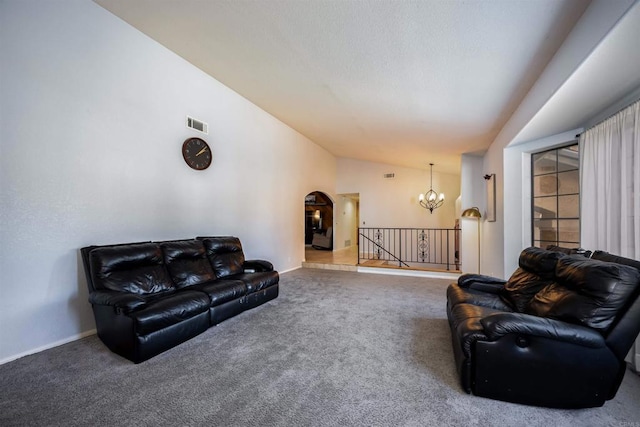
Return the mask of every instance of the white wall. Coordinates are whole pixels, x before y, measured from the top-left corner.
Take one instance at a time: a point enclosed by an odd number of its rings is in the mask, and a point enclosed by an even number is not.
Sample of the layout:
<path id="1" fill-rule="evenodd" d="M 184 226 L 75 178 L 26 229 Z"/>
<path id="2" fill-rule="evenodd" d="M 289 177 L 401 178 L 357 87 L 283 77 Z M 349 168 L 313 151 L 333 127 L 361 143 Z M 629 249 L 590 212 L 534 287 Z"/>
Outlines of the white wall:
<path id="1" fill-rule="evenodd" d="M 518 134 L 589 55 L 636 0 L 623 0 L 615 2 L 604 0 L 594 0 L 569 35 L 547 66 L 544 71 L 492 143 L 484 157 L 483 173 L 496 173 L 496 211 L 497 221 L 492 223 L 485 222 L 483 227 L 482 272 L 508 278 L 516 266 L 519 253 L 516 249 L 528 244 L 523 239 L 522 221 L 521 217 L 523 188 L 522 183 L 522 153 L 520 148 L 508 152 L 504 149 L 514 141 L 521 142 Z"/>
<path id="2" fill-rule="evenodd" d="M 346 158 L 337 158 L 337 193 L 359 193 L 360 197 L 359 227 L 412 227 L 453 228 L 456 216 L 455 209 L 455 201 L 460 194 L 460 176 L 437 172 L 437 165 L 434 166 L 433 177 L 433 187 L 435 191 L 445 194 L 445 203 L 431 214 L 418 204 L 418 195 L 429 190 L 430 182 L 430 173 L 428 169 L 422 170 L 395 166 Z M 395 173 L 394 179 L 387 179 L 382 176 L 386 173 Z"/>
<path id="3" fill-rule="evenodd" d="M 484 157 L 482 177 L 485 174 L 496 174 L 496 221 L 491 223 L 483 220 L 482 235 L 482 251 L 481 270 L 483 274 L 499 277 L 509 277 L 513 270 L 505 272 L 504 261 L 504 256 L 511 256 L 505 253 L 504 246 L 505 239 L 514 240 L 514 236 L 505 232 L 504 205 L 513 203 L 513 198 L 519 197 L 518 192 L 514 193 L 506 193 L 504 189 L 504 183 L 515 178 L 507 175 L 504 169 L 503 148 L 498 146 L 494 142 Z"/>
<path id="4" fill-rule="evenodd" d="M 92 2 L 9 1 L 0 3 L 0 118 L 0 272 L 0 362 L 86 334 L 95 328 L 78 251 L 84 245 L 195 237 L 200 234 L 240 236 L 248 258 L 270 259 L 280 271 L 298 267 L 304 256 L 304 195 L 316 189 L 335 195 L 336 159 L 329 153 Z M 179 151 L 185 138 L 201 135 L 184 127 L 187 114 L 209 123 L 210 134 L 202 137 L 211 144 L 214 160 L 209 170 L 198 172 L 187 167 Z"/>
<path id="5" fill-rule="evenodd" d="M 466 154 L 461 156 L 461 190 L 460 211 L 455 214 L 459 217 L 463 210 L 473 207 L 478 207 L 483 217 L 479 220 L 468 218 L 461 218 L 460 222 L 462 231 L 461 236 L 460 258 L 462 265 L 461 270 L 466 273 L 478 273 L 478 256 L 482 256 L 483 252 L 483 230 L 486 220 L 486 186 L 483 177 L 483 157 Z M 480 252 L 478 249 L 478 239 L 480 239 Z M 481 269 L 479 273 L 489 274 Z"/>

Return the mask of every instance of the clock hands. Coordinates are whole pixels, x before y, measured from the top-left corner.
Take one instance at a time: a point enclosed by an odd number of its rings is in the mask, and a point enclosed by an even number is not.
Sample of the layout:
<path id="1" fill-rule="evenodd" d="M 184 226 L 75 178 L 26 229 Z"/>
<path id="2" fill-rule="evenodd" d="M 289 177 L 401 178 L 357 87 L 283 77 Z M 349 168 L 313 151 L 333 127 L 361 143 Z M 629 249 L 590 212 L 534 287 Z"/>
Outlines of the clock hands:
<path id="1" fill-rule="evenodd" d="M 188 166 L 196 170 L 203 170 L 209 167 L 212 161 L 213 156 L 210 148 L 205 141 L 199 138 L 189 138 L 183 142 L 182 153 L 184 159 Z"/>

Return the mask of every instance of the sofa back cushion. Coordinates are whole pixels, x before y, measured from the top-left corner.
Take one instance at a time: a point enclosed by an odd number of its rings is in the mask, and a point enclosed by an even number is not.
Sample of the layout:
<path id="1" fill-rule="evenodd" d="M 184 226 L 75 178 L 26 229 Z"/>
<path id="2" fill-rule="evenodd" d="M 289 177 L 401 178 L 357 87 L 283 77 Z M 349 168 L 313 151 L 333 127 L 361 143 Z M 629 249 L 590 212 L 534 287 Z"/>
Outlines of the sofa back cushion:
<path id="1" fill-rule="evenodd" d="M 608 262 L 612 262 L 620 264 L 628 265 L 640 270 L 640 261 L 620 256 L 606 252 L 607 251 L 595 250 L 591 258 L 594 259 Z"/>
<path id="2" fill-rule="evenodd" d="M 543 288 L 553 282 L 554 275 L 557 261 L 566 255 L 559 252 L 551 251 L 547 251 L 539 248 L 531 247 L 523 250 L 520 255 L 519 260 L 519 267 L 508 280 L 501 292 L 501 298 L 516 311 L 520 312 L 524 312 L 532 298 Z"/>
<path id="3" fill-rule="evenodd" d="M 584 325 L 606 333 L 612 325 L 640 284 L 640 270 L 624 265 L 585 258 L 578 255 L 565 257 L 558 260 L 556 268 L 556 282 L 550 284 L 537 293 L 528 306 L 527 311 L 532 314 Z"/>
<path id="4" fill-rule="evenodd" d="M 573 248 L 563 247 L 555 245 L 548 245 L 545 250 L 555 251 L 563 253 L 569 255 L 582 255 L 588 258 L 592 256 L 592 251 L 586 250 L 582 248 Z"/>
<path id="5" fill-rule="evenodd" d="M 163 262 L 163 256 L 160 246 L 155 243 L 140 243 L 125 245 L 103 246 L 92 249 L 89 255 L 92 279 L 95 289 L 106 289 L 137 294 L 152 294 L 175 289 L 173 282 L 170 278 Z"/>
<path id="6" fill-rule="evenodd" d="M 214 280 L 216 277 L 207 256 L 203 241 L 195 240 L 188 240 L 168 242 L 164 242 L 160 244 L 162 249 L 166 266 L 169 273 L 175 284 L 178 288 L 195 285 Z"/>
<path id="7" fill-rule="evenodd" d="M 243 266 L 245 259 L 240 240 L 236 237 L 198 237 L 203 241 L 207 254 L 209 260 L 217 278 L 243 273 Z"/>

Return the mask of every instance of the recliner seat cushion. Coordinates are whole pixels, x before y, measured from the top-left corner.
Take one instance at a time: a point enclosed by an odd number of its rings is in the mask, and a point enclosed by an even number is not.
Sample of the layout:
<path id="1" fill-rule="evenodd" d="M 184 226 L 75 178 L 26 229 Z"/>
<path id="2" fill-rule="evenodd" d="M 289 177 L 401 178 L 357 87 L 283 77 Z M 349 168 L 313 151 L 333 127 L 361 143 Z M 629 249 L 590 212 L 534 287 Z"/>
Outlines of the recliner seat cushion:
<path id="1" fill-rule="evenodd" d="M 240 280 L 217 279 L 214 281 L 200 284 L 192 286 L 190 289 L 201 291 L 206 293 L 209 296 L 211 308 L 212 307 L 243 297 L 247 294 L 247 287 L 245 283 Z"/>
<path id="2" fill-rule="evenodd" d="M 163 255 L 160 246 L 154 243 L 142 243 L 138 244 L 109 246 L 100 247 L 92 250 L 89 254 L 93 284 L 96 289 L 107 289 L 143 295 L 167 291 L 175 288 L 163 262 Z"/>
<path id="3" fill-rule="evenodd" d="M 615 320 L 616 315 L 627 302 L 639 285 L 640 279 L 640 273 L 637 269 L 628 266 L 585 258 L 581 256 L 570 256 L 559 259 L 556 269 L 556 282 L 548 285 L 535 295 L 527 308 L 527 312 L 542 317 L 548 317 L 573 323 L 581 324 L 598 330 L 605 333 Z"/>
<path id="4" fill-rule="evenodd" d="M 535 247 L 531 247 L 523 250 L 519 258 L 519 267 L 512 275 L 504 286 L 501 294 L 505 302 L 511 306 L 518 312 L 524 312 L 532 298 L 542 289 L 553 282 L 557 261 L 565 256 L 563 253 L 543 250 Z"/>
<path id="5" fill-rule="evenodd" d="M 225 277 L 227 279 L 240 280 L 246 284 L 248 293 L 256 292 L 276 284 L 279 282 L 279 274 L 275 271 L 269 271 L 265 272 L 243 273 Z"/>
<path id="6" fill-rule="evenodd" d="M 207 251 L 207 256 L 212 266 L 217 278 L 221 278 L 243 272 L 243 266 L 245 259 L 240 240 L 235 237 L 212 237 L 208 238 L 201 238 Z"/>
<path id="7" fill-rule="evenodd" d="M 174 293 L 150 302 L 141 310 L 130 313 L 129 316 L 134 320 L 136 333 L 139 335 L 146 335 L 191 318 L 201 313 L 208 311 L 210 305 L 208 296 L 204 293 L 196 291 L 187 290 Z"/>
<path id="8" fill-rule="evenodd" d="M 164 260 L 170 275 L 178 288 L 209 282 L 215 279 L 215 274 L 207 257 L 206 250 L 202 241 L 193 239 L 195 240 L 188 240 L 162 243 L 161 246 L 164 256 Z"/>

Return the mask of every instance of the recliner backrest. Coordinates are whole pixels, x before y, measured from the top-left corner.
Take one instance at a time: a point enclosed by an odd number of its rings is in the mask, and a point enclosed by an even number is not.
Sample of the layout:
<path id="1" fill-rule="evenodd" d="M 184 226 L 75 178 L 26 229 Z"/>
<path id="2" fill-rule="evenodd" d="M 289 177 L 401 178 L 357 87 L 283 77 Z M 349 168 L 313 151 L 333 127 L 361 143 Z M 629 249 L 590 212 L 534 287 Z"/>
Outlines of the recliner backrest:
<path id="1" fill-rule="evenodd" d="M 140 243 L 134 244 L 107 246 L 99 246 L 90 250 L 88 255 L 93 287 L 97 289 L 106 289 L 137 294 L 150 294 L 174 290 L 174 285 L 164 265 L 163 254 L 159 244 L 155 243 Z"/>
<path id="2" fill-rule="evenodd" d="M 548 251 L 535 247 L 531 247 L 523 250 L 520 255 L 519 260 L 519 267 L 508 280 L 501 292 L 502 299 L 514 309 L 519 312 L 524 312 L 532 298 L 543 288 L 553 282 L 557 261 L 566 255 L 559 252 Z"/>
<path id="3" fill-rule="evenodd" d="M 631 298 L 637 291 L 640 281 L 640 271 L 632 267 L 620 264 L 585 258 L 579 255 L 565 256 L 557 261 L 555 276 L 555 281 L 537 293 L 528 306 L 527 312 L 542 317 L 547 317 L 583 325 L 597 330 L 604 334 L 608 332 L 616 320 L 627 306 Z"/>
<path id="4" fill-rule="evenodd" d="M 199 284 L 210 281 L 215 280 L 216 276 L 208 259 L 205 247 L 202 241 L 194 239 L 187 240 L 166 242 L 159 243 L 163 252 L 165 264 L 170 275 L 175 284 L 179 288 Z"/>
<path id="5" fill-rule="evenodd" d="M 206 250 L 207 256 L 217 278 L 220 278 L 244 272 L 244 263 L 245 259 L 240 240 L 236 237 L 224 236 L 226 237 L 197 237 L 197 239 L 202 240 Z"/>

